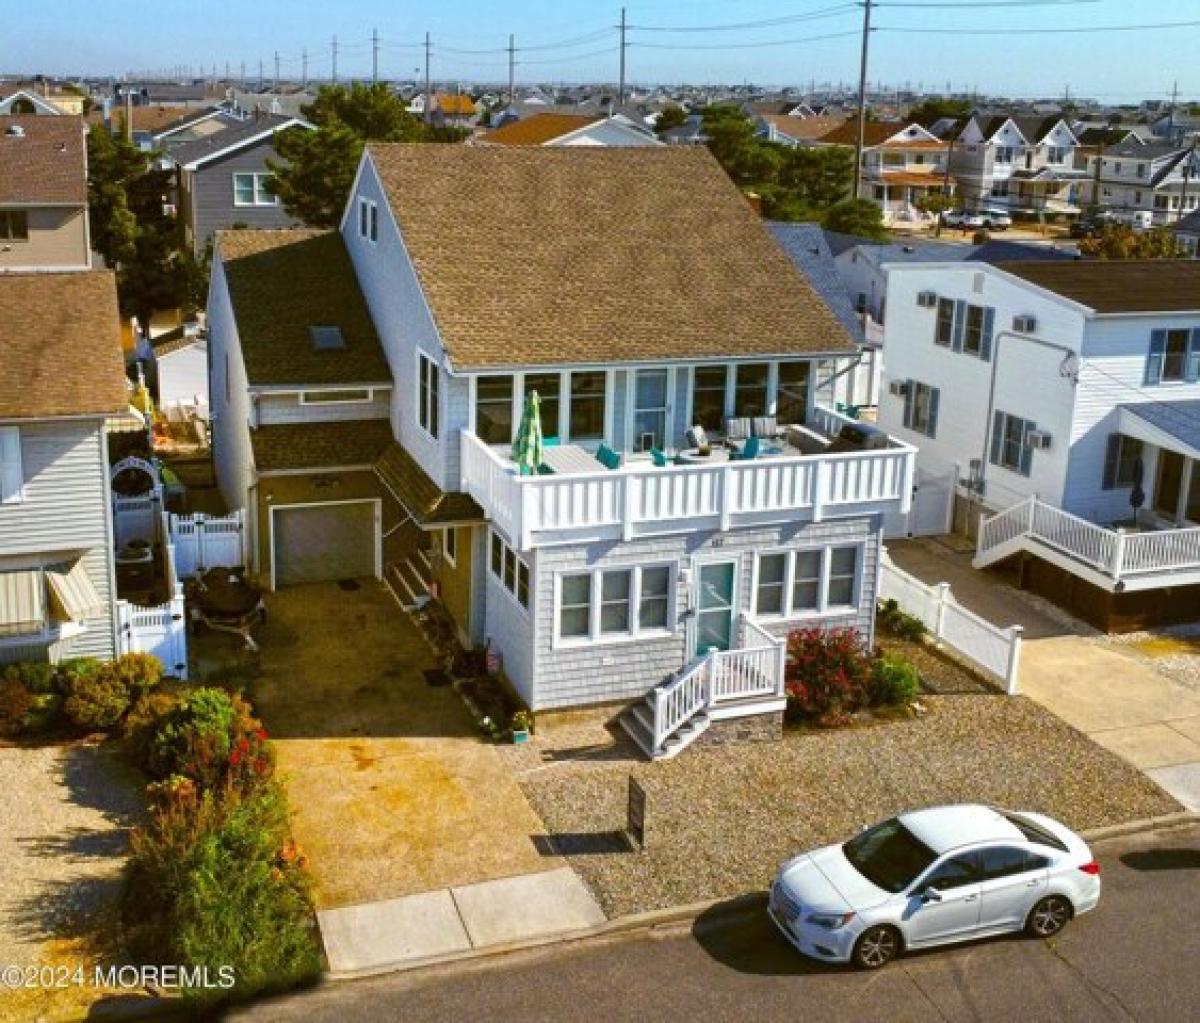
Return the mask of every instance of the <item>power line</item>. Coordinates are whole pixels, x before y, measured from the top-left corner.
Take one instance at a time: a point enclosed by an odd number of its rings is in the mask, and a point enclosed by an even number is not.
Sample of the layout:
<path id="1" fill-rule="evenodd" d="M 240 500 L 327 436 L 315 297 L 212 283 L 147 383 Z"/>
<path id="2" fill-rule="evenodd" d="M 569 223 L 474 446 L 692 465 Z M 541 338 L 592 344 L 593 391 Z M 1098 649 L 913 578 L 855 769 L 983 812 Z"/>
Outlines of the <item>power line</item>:
<path id="1" fill-rule="evenodd" d="M 737 31 L 756 28 L 773 27 L 812 20 L 838 16 L 854 11 L 858 5 L 853 3 L 844 3 L 839 5 L 803 14 L 716 25 L 664 26 L 644 25 L 629 25 L 630 30 L 646 32 L 677 33 L 700 33 L 722 31 Z"/>
<path id="2" fill-rule="evenodd" d="M 676 50 L 720 50 L 753 49 L 795 45 L 841 38 L 861 36 L 858 29 L 797 38 L 740 43 L 720 44 L 660 44 L 635 42 L 628 45 L 643 49 Z"/>
<path id="3" fill-rule="evenodd" d="M 890 33 L 951 35 L 1023 35 L 1046 34 L 1078 34 L 1112 32 L 1124 32 L 1193 27 L 1200 26 L 1200 20 L 1126 25 L 1055 27 L 1050 28 L 1026 27 L 984 28 L 931 28 L 896 26 L 878 26 L 874 31 Z"/>

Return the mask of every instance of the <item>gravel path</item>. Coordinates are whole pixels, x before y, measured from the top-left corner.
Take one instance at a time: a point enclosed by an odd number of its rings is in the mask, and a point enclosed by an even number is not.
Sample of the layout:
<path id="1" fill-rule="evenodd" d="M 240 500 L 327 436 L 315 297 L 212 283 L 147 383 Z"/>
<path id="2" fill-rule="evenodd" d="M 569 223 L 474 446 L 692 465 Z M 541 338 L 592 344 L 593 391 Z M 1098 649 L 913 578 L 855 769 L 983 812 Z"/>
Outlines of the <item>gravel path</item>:
<path id="1" fill-rule="evenodd" d="M 1079 830 L 1177 810 L 1178 805 L 1139 772 L 1025 698 L 966 694 L 922 696 L 925 716 L 836 731 L 789 731 L 782 742 L 688 751 L 673 761 L 633 765 L 590 762 L 586 770 L 547 771 L 522 778 L 522 787 L 560 849 L 589 884 L 610 916 L 736 894 L 765 887 L 780 861 L 801 850 L 843 838 L 864 824 L 913 806 L 976 800 L 1047 812 Z M 623 851 L 620 832 L 625 822 L 628 775 L 636 776 L 648 793 L 648 849 L 637 853 Z"/>
<path id="2" fill-rule="evenodd" d="M 1200 622 L 1164 627 L 1150 631 L 1144 631 L 1106 636 L 1104 641 L 1128 648 L 1151 661 L 1156 668 L 1174 680 L 1194 691 L 1200 692 Z"/>

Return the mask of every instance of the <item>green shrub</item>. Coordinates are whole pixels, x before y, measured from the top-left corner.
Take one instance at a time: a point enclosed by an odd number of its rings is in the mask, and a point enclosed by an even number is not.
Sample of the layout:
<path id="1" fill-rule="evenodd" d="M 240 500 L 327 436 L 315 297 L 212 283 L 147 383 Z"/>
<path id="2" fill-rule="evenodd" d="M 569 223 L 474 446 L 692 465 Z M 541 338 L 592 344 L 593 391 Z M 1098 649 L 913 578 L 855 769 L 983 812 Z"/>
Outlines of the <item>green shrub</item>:
<path id="1" fill-rule="evenodd" d="M 23 729 L 26 717 L 32 705 L 33 699 L 27 686 L 15 673 L 11 675 L 7 674 L 0 681 L 0 736 L 12 736 L 18 734 Z"/>
<path id="2" fill-rule="evenodd" d="M 23 683 L 30 693 L 36 695 L 51 692 L 53 688 L 55 666 L 47 662 L 21 662 L 0 668 L 0 679 L 16 679 Z"/>
<path id="3" fill-rule="evenodd" d="M 134 702 L 122 723 L 122 735 L 127 741 L 132 759 L 149 774 L 151 770 L 151 752 L 157 732 L 162 725 L 180 706 L 182 700 L 178 695 L 162 690 L 141 693 Z"/>
<path id="4" fill-rule="evenodd" d="M 65 698 L 70 695 L 79 679 L 93 675 L 102 666 L 103 662 L 95 658 L 77 658 L 61 662 L 54 667 L 52 675 L 53 688 Z"/>
<path id="5" fill-rule="evenodd" d="M 79 727 L 108 729 L 117 724 L 125 715 L 136 698 L 157 686 L 161 682 L 162 666 L 158 659 L 146 654 L 130 653 L 109 662 L 73 662 L 63 674 L 59 683 L 66 692 L 64 708 L 67 717 Z"/>
<path id="6" fill-rule="evenodd" d="M 896 637 L 914 642 L 920 642 L 926 634 L 927 630 L 925 625 L 919 618 L 902 610 L 895 599 L 887 599 L 879 608 L 877 614 L 877 624 Z"/>
<path id="7" fill-rule="evenodd" d="M 148 824 L 135 830 L 132 839 L 133 855 L 124 908 L 128 939 L 139 961 L 207 966 L 213 975 L 220 966 L 234 965 L 236 972 L 235 996 L 244 997 L 292 987 L 316 977 L 321 965 L 313 920 L 306 860 L 288 836 L 286 802 L 279 786 L 271 782 L 245 798 L 230 790 L 200 793 L 192 782 L 176 778 L 155 787 L 156 804 Z"/>
<path id="8" fill-rule="evenodd" d="M 788 718 L 833 719 L 858 709 L 865 704 L 870 673 L 870 657 L 858 633 L 853 628 L 824 629 L 816 627 L 794 631 L 788 636 L 785 678 Z"/>
<path id="9" fill-rule="evenodd" d="M 898 654 L 884 654 L 873 664 L 869 690 L 871 703 L 886 705 L 907 705 L 915 699 L 920 690 L 920 679 L 916 667 L 910 662 Z"/>
<path id="10" fill-rule="evenodd" d="M 51 730 L 61 722 L 63 697 L 53 692 L 33 695 L 30 709 L 25 716 L 22 731 L 30 735 L 37 735 Z"/>
<path id="11" fill-rule="evenodd" d="M 177 775 L 190 779 L 203 791 L 227 786 L 246 793 L 271 777 L 274 767 L 273 752 L 268 745 L 266 732 L 246 701 L 221 689 L 207 687 L 194 690 L 183 697 L 178 706 L 162 720 L 149 744 L 145 765 L 152 776 L 162 779 Z"/>

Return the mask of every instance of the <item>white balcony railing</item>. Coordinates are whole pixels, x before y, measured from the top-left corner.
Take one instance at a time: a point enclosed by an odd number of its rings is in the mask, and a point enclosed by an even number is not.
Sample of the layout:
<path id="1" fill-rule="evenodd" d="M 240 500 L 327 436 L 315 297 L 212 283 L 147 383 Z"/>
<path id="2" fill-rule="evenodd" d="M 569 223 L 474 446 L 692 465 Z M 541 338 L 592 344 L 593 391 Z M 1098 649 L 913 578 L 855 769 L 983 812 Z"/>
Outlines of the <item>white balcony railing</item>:
<path id="1" fill-rule="evenodd" d="M 631 539 L 637 536 L 800 520 L 819 521 L 827 517 L 879 511 L 907 511 L 910 502 L 916 448 L 896 442 L 886 449 L 815 455 L 779 455 L 707 465 L 655 467 L 640 461 L 611 472 L 598 464 L 595 472 L 520 476 L 513 464 L 468 431 L 461 435 L 461 487 L 479 503 L 489 517 L 522 551 L 541 544 L 582 539 Z M 815 427 L 835 434 L 843 417 L 821 409 Z"/>

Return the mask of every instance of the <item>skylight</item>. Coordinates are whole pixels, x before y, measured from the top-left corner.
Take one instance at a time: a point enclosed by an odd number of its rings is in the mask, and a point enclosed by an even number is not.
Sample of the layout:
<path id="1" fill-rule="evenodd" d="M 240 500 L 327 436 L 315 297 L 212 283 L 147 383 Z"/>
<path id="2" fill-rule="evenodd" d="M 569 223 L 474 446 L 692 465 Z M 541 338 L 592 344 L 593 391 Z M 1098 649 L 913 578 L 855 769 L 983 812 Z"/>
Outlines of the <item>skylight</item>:
<path id="1" fill-rule="evenodd" d="M 344 349 L 346 345 L 340 327 L 325 325 L 316 325 L 308 327 L 314 349 L 319 351 Z"/>

